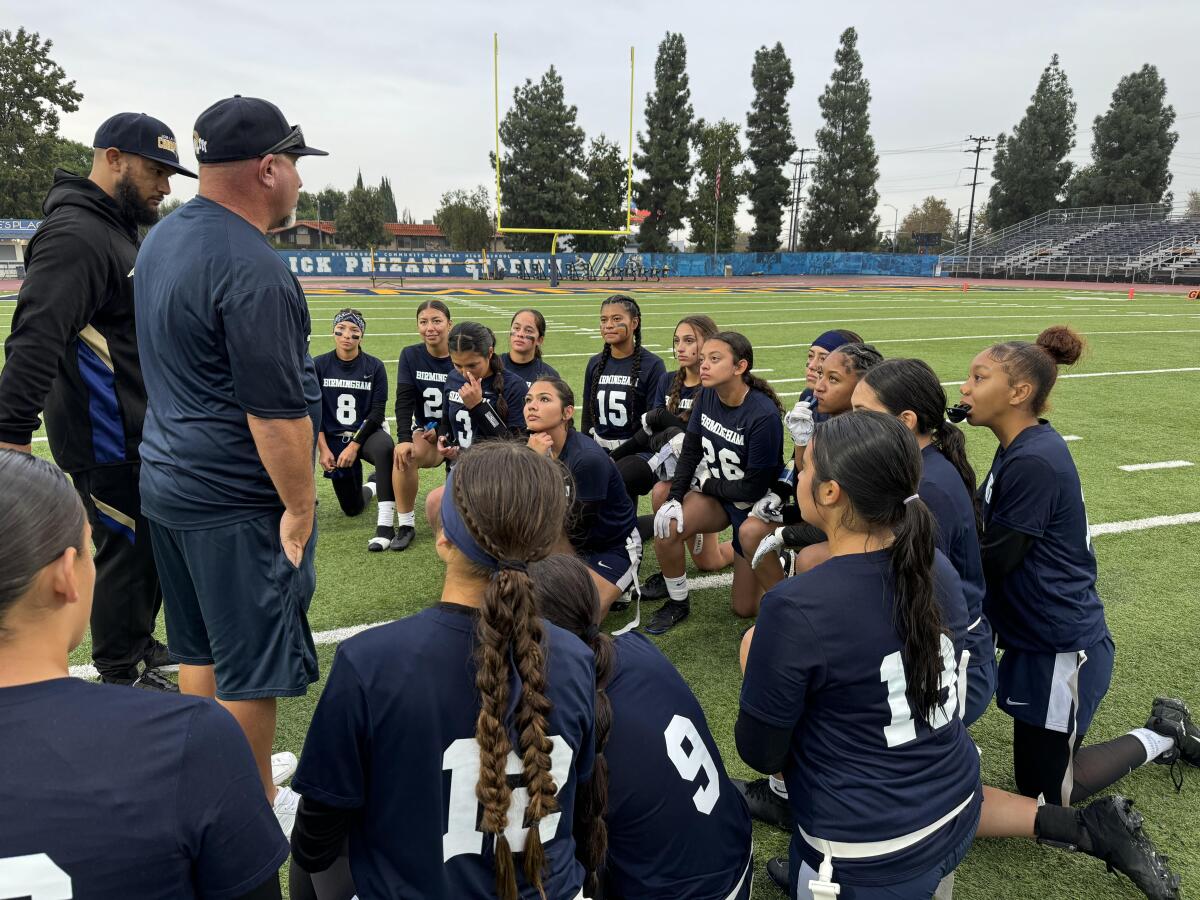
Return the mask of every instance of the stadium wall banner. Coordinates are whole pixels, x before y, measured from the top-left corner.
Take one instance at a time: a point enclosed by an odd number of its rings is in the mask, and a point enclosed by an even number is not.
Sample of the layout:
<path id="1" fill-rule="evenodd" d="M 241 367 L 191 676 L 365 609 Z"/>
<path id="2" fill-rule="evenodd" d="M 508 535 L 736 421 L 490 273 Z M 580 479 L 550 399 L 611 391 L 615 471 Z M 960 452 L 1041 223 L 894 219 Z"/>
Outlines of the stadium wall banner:
<path id="1" fill-rule="evenodd" d="M 42 220 L 28 219 L 0 219 L 0 240 L 27 240 L 31 238 Z"/>
<path id="2" fill-rule="evenodd" d="M 604 278 L 619 274 L 634 278 L 647 270 L 666 277 L 720 277 L 728 267 L 732 276 L 852 275 L 934 276 L 938 257 L 931 255 L 855 253 L 731 253 L 715 255 L 698 253 L 562 253 L 553 257 L 562 277 Z M 299 276 L 354 277 L 374 274 L 379 276 L 480 278 L 486 272 L 511 278 L 531 274 L 544 277 L 552 258 L 546 253 L 505 252 L 483 255 L 478 252 L 446 251 L 305 251 L 279 251 L 293 273 Z"/>

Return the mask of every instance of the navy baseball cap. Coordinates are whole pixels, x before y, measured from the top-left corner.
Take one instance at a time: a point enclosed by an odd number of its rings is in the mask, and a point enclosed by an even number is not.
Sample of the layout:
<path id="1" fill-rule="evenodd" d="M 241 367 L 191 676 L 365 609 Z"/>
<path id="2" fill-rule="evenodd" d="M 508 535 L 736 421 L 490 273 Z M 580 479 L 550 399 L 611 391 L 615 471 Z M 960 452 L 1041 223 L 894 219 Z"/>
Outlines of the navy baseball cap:
<path id="1" fill-rule="evenodd" d="M 262 99 L 236 95 L 217 102 L 201 113 L 195 124 L 193 143 L 196 156 L 200 163 L 216 163 L 259 158 L 270 154 L 315 155 L 329 155 L 326 151 L 307 146 L 300 125 L 290 125 L 278 106 Z"/>
<path id="2" fill-rule="evenodd" d="M 94 137 L 93 148 L 100 149 L 115 148 L 159 163 L 177 173 L 193 178 L 198 176 L 180 165 L 175 137 L 170 128 L 161 121 L 142 113 L 126 113 L 115 114 L 101 124 Z"/>

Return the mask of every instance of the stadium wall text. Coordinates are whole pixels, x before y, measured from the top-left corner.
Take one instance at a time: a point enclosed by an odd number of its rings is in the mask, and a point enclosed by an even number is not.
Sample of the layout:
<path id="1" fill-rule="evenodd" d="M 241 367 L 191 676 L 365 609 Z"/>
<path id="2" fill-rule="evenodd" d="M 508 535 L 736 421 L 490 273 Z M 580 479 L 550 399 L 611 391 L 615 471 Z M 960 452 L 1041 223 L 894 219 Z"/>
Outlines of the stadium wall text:
<path id="1" fill-rule="evenodd" d="M 723 276 L 728 266 L 733 276 L 824 275 L 864 275 L 935 276 L 938 257 L 931 255 L 855 253 L 744 253 L 714 254 L 686 253 L 668 254 L 646 253 L 565 253 L 554 256 L 562 278 L 570 272 L 600 279 L 620 271 L 654 270 L 669 277 Z M 440 251 L 378 251 L 373 255 L 366 251 L 288 251 L 279 251 L 297 276 L 355 277 L 369 275 L 419 277 L 479 277 L 481 273 L 503 271 L 506 277 L 521 277 L 522 273 L 534 273 L 544 277 L 551 259 L 548 253 L 489 253 L 485 260 L 478 252 Z"/>

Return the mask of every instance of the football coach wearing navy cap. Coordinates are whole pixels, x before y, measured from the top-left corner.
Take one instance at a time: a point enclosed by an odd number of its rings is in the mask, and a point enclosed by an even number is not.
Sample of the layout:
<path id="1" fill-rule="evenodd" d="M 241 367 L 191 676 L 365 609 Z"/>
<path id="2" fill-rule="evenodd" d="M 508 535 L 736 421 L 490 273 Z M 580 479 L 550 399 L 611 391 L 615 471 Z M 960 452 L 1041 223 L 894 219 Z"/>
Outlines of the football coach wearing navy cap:
<path id="1" fill-rule="evenodd" d="M 97 580 L 91 622 L 93 660 L 104 682 L 168 691 L 178 689 L 154 669 L 168 663 L 166 649 L 153 638 L 154 621 L 162 602 L 147 524 L 140 514 L 139 454 L 146 400 L 135 337 L 133 268 L 140 240 L 139 227 L 157 222 L 159 202 L 170 193 L 169 178 L 174 174 L 197 177 L 180 164 L 173 132 L 161 121 L 145 114 L 125 112 L 105 120 L 95 134 L 92 168 L 86 178 L 57 169 L 43 207 L 45 217 L 26 250 L 26 275 L 19 292 L 0 377 L 0 447 L 28 452 L 43 414 L 51 454 L 60 467 L 68 472 L 86 507 L 93 534 Z"/>
<path id="2" fill-rule="evenodd" d="M 265 236 L 270 229 L 293 219 L 302 182 L 296 166 L 301 156 L 326 154 L 307 145 L 303 132 L 266 100 L 237 96 L 214 103 L 196 120 L 193 144 L 199 164 L 199 194 L 156 227 L 146 239 L 136 266 L 137 328 L 149 403 L 142 447 L 141 491 L 165 594 L 168 645 L 179 663 L 182 692 L 216 697 L 236 718 L 249 739 L 267 795 L 289 834 L 298 797 L 288 788 L 275 786 L 294 770 L 294 755 L 280 754 L 271 766 L 278 697 L 303 695 L 319 673 L 307 613 L 315 587 L 314 435 L 320 419 L 321 395 L 307 343 L 311 324 L 302 288 Z"/>

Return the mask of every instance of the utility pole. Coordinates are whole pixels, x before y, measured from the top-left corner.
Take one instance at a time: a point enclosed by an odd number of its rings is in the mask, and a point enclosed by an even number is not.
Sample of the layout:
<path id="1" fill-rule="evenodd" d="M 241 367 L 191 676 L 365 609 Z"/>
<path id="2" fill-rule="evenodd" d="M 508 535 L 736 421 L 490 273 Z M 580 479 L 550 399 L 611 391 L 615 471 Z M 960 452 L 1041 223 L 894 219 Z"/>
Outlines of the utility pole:
<path id="1" fill-rule="evenodd" d="M 715 194 L 714 217 L 713 227 L 714 231 L 713 240 L 713 258 L 716 259 L 717 253 L 719 225 L 719 207 L 721 180 L 721 168 L 722 164 L 721 151 L 719 148 L 718 163 L 715 180 Z"/>
<path id="2" fill-rule="evenodd" d="M 805 159 L 805 154 L 815 152 L 816 148 L 799 148 L 800 159 L 791 163 L 794 167 L 793 182 L 793 193 L 790 214 L 788 251 L 793 252 L 797 251 L 798 239 L 799 211 L 802 193 L 802 187 L 806 177 L 804 173 Z M 813 165 L 815 161 L 809 160 L 806 165 Z"/>
<path id="3" fill-rule="evenodd" d="M 981 152 L 993 149 L 989 147 L 983 147 L 984 143 L 992 141 L 992 137 L 979 137 L 972 135 L 967 138 L 967 142 L 975 142 L 976 146 L 973 150 L 963 150 L 967 153 L 974 153 L 975 157 L 974 167 L 969 167 L 973 172 L 973 179 L 971 183 L 971 196 L 967 229 L 968 255 L 970 255 L 973 244 L 974 231 L 973 233 L 974 203 L 976 186 L 981 183 L 977 177 L 980 170 L 979 159 Z"/>

